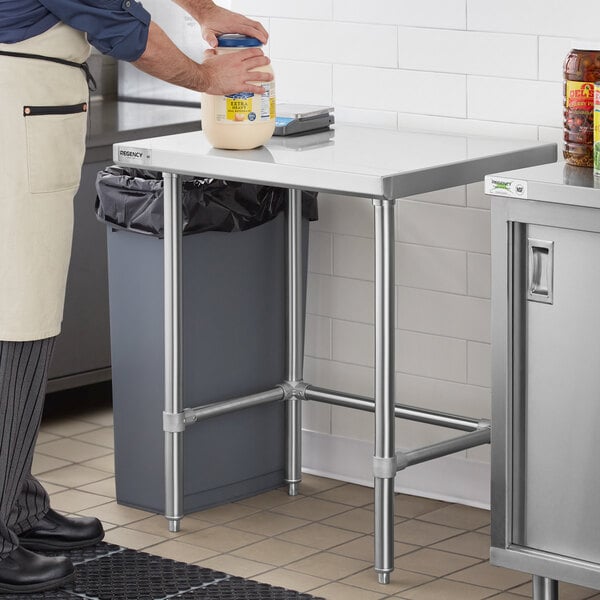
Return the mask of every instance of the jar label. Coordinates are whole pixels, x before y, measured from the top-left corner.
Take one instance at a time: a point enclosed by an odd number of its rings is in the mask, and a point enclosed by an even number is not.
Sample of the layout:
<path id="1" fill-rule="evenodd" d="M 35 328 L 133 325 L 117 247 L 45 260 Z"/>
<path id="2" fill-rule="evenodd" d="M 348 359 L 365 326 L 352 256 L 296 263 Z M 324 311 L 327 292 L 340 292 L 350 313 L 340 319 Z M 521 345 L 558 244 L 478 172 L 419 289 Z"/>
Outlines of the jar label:
<path id="1" fill-rule="evenodd" d="M 266 82 L 261 84 L 265 92 L 261 95 L 245 92 L 238 93 L 219 97 L 216 103 L 215 117 L 217 122 L 264 122 L 275 118 L 275 87 L 274 82 Z"/>
<path id="2" fill-rule="evenodd" d="M 594 83 L 587 82 L 570 81 L 566 81 L 566 105 L 568 109 L 579 111 L 592 111 L 594 106 Z"/>
<path id="3" fill-rule="evenodd" d="M 595 89 L 594 98 L 594 140 L 593 153 L 594 171 L 595 175 L 600 175 L 600 87 Z"/>
<path id="4" fill-rule="evenodd" d="M 569 156 L 565 155 L 569 160 L 571 165 L 577 163 L 576 166 L 592 165 L 592 151 L 594 124 L 594 83 L 566 81 L 565 88 L 564 135 L 565 143 L 569 146 L 565 148 Z M 570 156 L 572 154 L 576 154 L 579 156 Z"/>

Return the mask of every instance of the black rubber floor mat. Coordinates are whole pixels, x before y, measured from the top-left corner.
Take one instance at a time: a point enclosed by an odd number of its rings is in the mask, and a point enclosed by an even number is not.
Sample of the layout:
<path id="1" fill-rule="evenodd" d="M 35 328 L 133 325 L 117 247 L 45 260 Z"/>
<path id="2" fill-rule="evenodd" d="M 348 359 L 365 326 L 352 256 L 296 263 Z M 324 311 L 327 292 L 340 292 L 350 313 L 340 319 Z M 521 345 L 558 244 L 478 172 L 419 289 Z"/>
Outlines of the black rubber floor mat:
<path id="1" fill-rule="evenodd" d="M 226 574 L 140 552 L 126 549 L 121 552 L 109 554 L 98 559 L 82 563 L 77 566 L 73 591 L 78 595 L 107 600 L 151 600 L 160 599 L 225 579 Z"/>
<path id="2" fill-rule="evenodd" d="M 71 558 L 75 566 L 75 581 L 62 590 L 24 595 L 0 595 L 0 600 L 91 600 L 283 600 L 323 600 L 313 596 L 233 576 L 196 565 L 192 565 L 100 542 L 96 547 L 61 553 Z M 48 555 L 55 555 L 60 553 L 44 553 Z"/>
<path id="3" fill-rule="evenodd" d="M 231 577 L 214 585 L 207 586 L 201 589 L 195 590 L 178 595 L 177 598 L 183 600 L 301 600 L 315 600 L 315 597 L 308 594 L 304 594 L 279 587 L 275 587 L 267 584 L 235 577 Z"/>
<path id="4" fill-rule="evenodd" d="M 44 552 L 42 553 L 48 556 L 68 556 L 75 566 L 86 561 L 98 559 L 113 553 L 121 553 L 125 549 L 117 545 L 102 542 L 94 546 L 86 548 L 59 552 Z"/>
<path id="5" fill-rule="evenodd" d="M 30 600 L 74 600 L 78 597 L 68 592 L 60 591 L 55 591 L 53 592 L 45 592 L 22 594 L 0 594 L 0 600 L 23 600 L 25 599 Z"/>

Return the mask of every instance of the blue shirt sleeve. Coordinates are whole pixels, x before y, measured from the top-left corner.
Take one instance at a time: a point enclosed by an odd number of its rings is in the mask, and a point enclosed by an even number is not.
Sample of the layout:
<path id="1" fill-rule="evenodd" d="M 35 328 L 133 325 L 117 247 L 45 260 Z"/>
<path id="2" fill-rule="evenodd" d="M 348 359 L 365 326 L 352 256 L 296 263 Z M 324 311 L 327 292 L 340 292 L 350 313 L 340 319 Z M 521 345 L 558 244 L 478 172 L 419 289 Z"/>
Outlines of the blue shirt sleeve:
<path id="1" fill-rule="evenodd" d="M 146 47 L 151 16 L 137 0 L 40 0 L 41 4 L 63 22 L 78 30 L 86 32 L 88 36 L 88 41 L 102 53 L 110 55 L 118 59 L 131 62 L 137 60 L 143 53 Z"/>

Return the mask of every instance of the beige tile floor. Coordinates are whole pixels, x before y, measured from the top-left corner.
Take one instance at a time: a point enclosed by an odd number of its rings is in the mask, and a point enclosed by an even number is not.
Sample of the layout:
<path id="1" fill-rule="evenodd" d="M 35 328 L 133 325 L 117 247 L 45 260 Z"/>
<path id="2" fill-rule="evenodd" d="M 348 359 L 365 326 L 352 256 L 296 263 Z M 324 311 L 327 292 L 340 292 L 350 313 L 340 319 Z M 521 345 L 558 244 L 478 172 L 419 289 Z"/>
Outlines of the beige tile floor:
<path id="1" fill-rule="evenodd" d="M 179 533 L 169 533 L 163 518 L 152 513 L 118 505 L 115 500 L 112 424 L 112 410 L 106 402 L 74 402 L 67 411 L 59 408 L 60 397 L 50 396 L 37 445 L 33 471 L 51 493 L 53 507 L 65 513 L 98 516 L 104 523 L 107 541 L 151 553 L 306 592 L 332 600 L 375 600 L 387 598 L 410 600 L 522 600 L 531 596 L 530 578 L 524 574 L 490 566 L 487 560 L 489 548 L 489 511 L 406 495 L 397 495 L 395 538 L 396 569 L 388 586 L 379 586 L 371 566 L 373 547 L 373 516 L 372 489 L 305 474 L 300 496 L 292 499 L 281 489 L 186 516 Z M 598 591 L 561 584 L 561 600 L 600 599 Z"/>

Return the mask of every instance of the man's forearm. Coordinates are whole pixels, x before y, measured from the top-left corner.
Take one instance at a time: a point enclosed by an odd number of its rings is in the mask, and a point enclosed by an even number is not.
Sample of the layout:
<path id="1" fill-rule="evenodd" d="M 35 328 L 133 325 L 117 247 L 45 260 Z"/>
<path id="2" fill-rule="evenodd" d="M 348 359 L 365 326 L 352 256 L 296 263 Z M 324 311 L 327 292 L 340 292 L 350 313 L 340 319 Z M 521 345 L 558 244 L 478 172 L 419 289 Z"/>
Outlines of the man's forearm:
<path id="1" fill-rule="evenodd" d="M 183 8 L 187 12 L 197 20 L 201 22 L 203 14 L 208 10 L 215 7 L 213 0 L 172 0 L 177 4 Z"/>
<path id="2" fill-rule="evenodd" d="M 162 29 L 151 21 L 146 49 L 140 58 L 132 64 L 139 69 L 164 81 L 190 89 L 200 91 L 207 87 L 202 66 L 191 59 L 178 49 Z"/>

